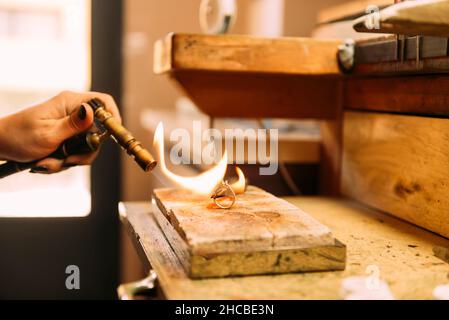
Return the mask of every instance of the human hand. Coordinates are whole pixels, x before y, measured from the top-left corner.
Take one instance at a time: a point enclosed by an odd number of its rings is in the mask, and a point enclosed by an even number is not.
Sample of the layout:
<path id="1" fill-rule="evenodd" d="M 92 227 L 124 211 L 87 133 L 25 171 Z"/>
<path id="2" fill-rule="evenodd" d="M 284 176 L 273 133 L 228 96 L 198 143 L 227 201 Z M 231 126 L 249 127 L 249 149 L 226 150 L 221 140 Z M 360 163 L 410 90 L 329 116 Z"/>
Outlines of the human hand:
<path id="1" fill-rule="evenodd" d="M 56 150 L 62 142 L 93 127 L 94 115 L 93 109 L 81 105 L 94 98 L 100 99 L 105 105 L 107 110 L 121 122 L 121 118 L 117 106 L 110 95 L 95 92 L 79 93 L 65 91 L 45 102 L 0 119 L 0 159 L 22 162 L 29 162 L 41 159 L 31 171 L 37 173 L 54 173 L 73 166 L 91 164 L 98 152 L 85 155 L 74 155 L 62 160 L 50 158 L 45 158 Z"/>

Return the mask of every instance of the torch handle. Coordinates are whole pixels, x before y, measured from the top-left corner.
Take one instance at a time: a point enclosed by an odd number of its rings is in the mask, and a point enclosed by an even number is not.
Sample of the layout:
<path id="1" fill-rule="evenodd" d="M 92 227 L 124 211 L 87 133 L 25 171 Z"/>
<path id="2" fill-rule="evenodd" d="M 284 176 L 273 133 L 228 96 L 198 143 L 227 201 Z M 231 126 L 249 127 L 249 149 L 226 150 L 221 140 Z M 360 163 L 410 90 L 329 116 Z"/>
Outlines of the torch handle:
<path id="1" fill-rule="evenodd" d="M 157 164 L 150 152 L 142 146 L 142 144 L 133 136 L 131 132 L 127 129 L 116 119 L 113 116 L 110 112 L 106 110 L 105 106 L 101 100 L 95 98 L 86 103 L 94 110 L 95 119 L 97 119 L 110 135 L 116 143 L 120 145 L 134 160 L 145 172 L 152 171 Z"/>
<path id="2" fill-rule="evenodd" d="M 62 143 L 58 148 L 58 149 L 48 156 L 44 158 L 64 159 L 72 155 L 78 155 L 85 154 L 93 152 L 97 150 L 101 142 L 100 136 L 95 133 L 86 132 L 71 138 Z M 19 172 L 30 169 L 36 165 L 40 160 L 24 163 L 9 161 L 1 165 L 0 166 L 0 179 Z"/>
<path id="3" fill-rule="evenodd" d="M 13 174 L 26 170 L 30 169 L 34 166 L 34 162 L 32 163 L 21 163 L 12 161 L 8 161 L 0 166 L 0 179 L 4 178 Z"/>

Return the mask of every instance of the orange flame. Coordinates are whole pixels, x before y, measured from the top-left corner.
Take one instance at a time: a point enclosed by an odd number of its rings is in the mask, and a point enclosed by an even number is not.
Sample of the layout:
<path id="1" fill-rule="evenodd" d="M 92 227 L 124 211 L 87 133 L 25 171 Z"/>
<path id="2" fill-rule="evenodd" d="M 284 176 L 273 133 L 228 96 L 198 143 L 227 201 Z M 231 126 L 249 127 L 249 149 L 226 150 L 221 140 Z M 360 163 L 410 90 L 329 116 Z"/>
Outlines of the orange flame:
<path id="1" fill-rule="evenodd" d="M 233 190 L 235 193 L 236 194 L 241 194 L 245 192 L 246 186 L 246 180 L 242 170 L 238 167 L 236 167 L 236 171 L 238 175 L 238 180 L 230 185 Z"/>
<path id="2" fill-rule="evenodd" d="M 157 127 L 154 137 L 153 144 L 159 157 L 158 166 L 163 174 L 173 182 L 179 186 L 193 192 L 207 196 L 211 195 L 218 185 L 218 184 L 222 182 L 226 172 L 228 159 L 226 150 L 224 153 L 223 157 L 215 167 L 194 177 L 182 177 L 171 172 L 166 166 L 164 152 L 164 130 L 162 122 L 160 122 Z"/>

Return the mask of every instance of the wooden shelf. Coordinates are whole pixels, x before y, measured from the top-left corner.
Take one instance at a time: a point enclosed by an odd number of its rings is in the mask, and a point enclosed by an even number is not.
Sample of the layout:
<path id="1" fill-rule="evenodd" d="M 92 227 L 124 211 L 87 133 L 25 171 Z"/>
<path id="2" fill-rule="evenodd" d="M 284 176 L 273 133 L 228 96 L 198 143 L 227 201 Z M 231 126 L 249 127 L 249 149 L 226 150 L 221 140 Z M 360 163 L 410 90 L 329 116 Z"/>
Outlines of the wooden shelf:
<path id="1" fill-rule="evenodd" d="M 122 203 L 119 208 L 121 219 L 126 227 L 147 270 L 151 267 L 156 271 L 161 288 L 168 299 L 340 299 L 341 281 L 350 276 L 366 276 L 367 267 L 375 265 L 379 268 L 381 279 L 387 281 L 393 294 L 396 299 L 432 299 L 432 291 L 438 285 L 447 283 L 447 264 L 433 255 L 433 247 L 449 247 L 449 240 L 443 238 L 395 218 L 362 206 L 351 201 L 320 197 L 296 197 L 287 199 L 329 227 L 335 236 L 347 245 L 347 266 L 345 271 L 242 277 L 201 280 L 192 280 L 187 277 L 182 266 L 153 218 L 150 203 Z"/>
<path id="2" fill-rule="evenodd" d="M 272 39 L 241 35 L 213 35 L 191 34 L 175 34 L 171 33 L 162 40 L 156 41 L 155 48 L 154 70 L 157 74 L 168 72 L 186 70 L 230 72 L 241 72 L 268 73 L 300 75 L 338 75 L 339 71 L 336 59 L 337 48 L 341 41 L 337 40 L 318 40 L 307 38 L 276 38 Z"/>
<path id="3" fill-rule="evenodd" d="M 339 95 L 338 75 L 340 74 L 336 57 L 340 40 L 318 40 L 307 38 L 288 38 L 270 39 L 239 35 L 225 35 L 219 36 L 188 34 L 170 34 L 163 39 L 156 42 L 154 57 L 154 71 L 158 74 L 168 73 L 175 79 L 202 111 L 211 116 L 222 117 L 253 117 L 306 118 L 326 119 L 334 118 L 336 114 L 336 101 Z"/>

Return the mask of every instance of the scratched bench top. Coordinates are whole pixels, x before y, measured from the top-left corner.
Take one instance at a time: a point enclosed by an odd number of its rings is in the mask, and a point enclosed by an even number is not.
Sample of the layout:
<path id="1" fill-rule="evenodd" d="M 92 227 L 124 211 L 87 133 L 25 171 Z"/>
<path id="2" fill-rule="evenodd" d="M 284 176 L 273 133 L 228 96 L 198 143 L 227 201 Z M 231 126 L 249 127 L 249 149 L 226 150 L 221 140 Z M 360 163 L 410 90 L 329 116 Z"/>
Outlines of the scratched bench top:
<path id="1" fill-rule="evenodd" d="M 347 266 L 346 271 L 241 277 L 200 280 L 192 280 L 187 277 L 182 266 L 153 218 L 149 202 L 129 202 L 120 204 L 120 216 L 134 242 L 147 271 L 151 267 L 156 271 L 162 289 L 167 299 L 341 299 L 340 291 L 342 280 L 350 276 L 367 276 L 367 270 L 372 270 L 374 265 L 380 273 L 380 277 L 388 283 L 395 299 L 432 299 L 432 291 L 437 285 L 449 284 L 449 265 L 433 255 L 433 247 L 449 247 L 449 240 L 443 238 L 395 218 L 365 207 L 348 200 L 335 199 L 320 197 L 296 197 L 286 199 L 329 227 L 335 236 L 347 245 Z"/>

